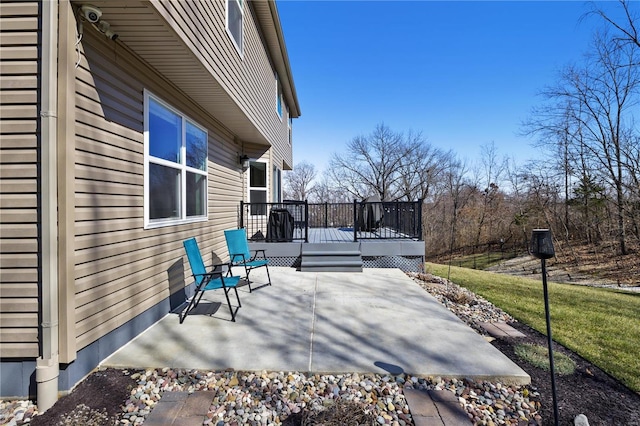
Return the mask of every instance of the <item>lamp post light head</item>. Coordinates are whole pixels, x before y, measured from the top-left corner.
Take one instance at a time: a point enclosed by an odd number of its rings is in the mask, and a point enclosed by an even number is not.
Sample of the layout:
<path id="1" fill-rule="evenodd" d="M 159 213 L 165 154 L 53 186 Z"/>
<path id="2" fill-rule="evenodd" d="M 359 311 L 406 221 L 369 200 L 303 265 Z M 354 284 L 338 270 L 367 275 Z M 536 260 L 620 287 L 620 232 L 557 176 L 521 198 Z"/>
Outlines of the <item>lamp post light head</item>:
<path id="1" fill-rule="evenodd" d="M 548 229 L 534 229 L 532 232 L 532 236 L 530 244 L 530 253 L 534 256 L 539 259 L 548 259 L 554 257 L 555 253 L 553 244 L 551 231 Z"/>

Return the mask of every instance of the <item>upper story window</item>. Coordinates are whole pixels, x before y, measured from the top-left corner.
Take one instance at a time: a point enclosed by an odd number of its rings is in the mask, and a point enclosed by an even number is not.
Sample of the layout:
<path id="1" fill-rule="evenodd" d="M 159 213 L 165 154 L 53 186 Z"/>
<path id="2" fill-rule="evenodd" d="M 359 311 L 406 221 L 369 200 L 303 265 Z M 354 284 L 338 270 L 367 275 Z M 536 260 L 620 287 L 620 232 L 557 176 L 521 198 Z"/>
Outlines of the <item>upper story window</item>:
<path id="1" fill-rule="evenodd" d="M 242 56 L 243 50 L 243 4 L 244 0 L 227 0 L 227 30 L 233 40 L 237 50 Z"/>
<path id="2" fill-rule="evenodd" d="M 275 72 L 276 90 L 276 100 L 277 112 L 280 118 L 282 118 L 283 114 L 283 97 L 281 85 L 278 74 L 276 73 Z"/>
<path id="3" fill-rule="evenodd" d="M 292 118 L 293 117 L 289 116 L 288 121 L 288 139 L 289 145 L 292 145 Z"/>
<path id="4" fill-rule="evenodd" d="M 207 185 L 208 135 L 205 129 L 157 98 L 145 91 L 144 104 L 145 184 L 144 215 L 145 227 L 165 226 L 207 219 Z"/>

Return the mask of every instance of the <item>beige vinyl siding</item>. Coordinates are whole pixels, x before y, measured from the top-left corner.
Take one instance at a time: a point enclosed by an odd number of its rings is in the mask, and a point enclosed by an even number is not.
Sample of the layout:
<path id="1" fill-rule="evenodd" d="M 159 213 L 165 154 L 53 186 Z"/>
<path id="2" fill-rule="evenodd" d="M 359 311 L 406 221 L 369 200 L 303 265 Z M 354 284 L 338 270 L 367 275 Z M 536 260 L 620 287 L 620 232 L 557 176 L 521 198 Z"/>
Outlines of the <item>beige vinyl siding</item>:
<path id="1" fill-rule="evenodd" d="M 77 351 L 91 343 L 162 301 L 191 281 L 189 277 L 190 271 L 184 257 L 183 240 L 196 236 L 206 262 L 211 262 L 211 252 L 218 259 L 227 259 L 223 230 L 236 227 L 238 206 L 242 196 L 241 173 L 236 157 L 241 148 L 233 142 L 232 137 L 216 126 L 215 120 L 154 72 L 125 51 L 118 50 L 117 61 L 113 60 L 113 43 L 85 30 L 82 59 L 76 74 L 76 135 L 74 196 L 75 202 L 74 274 L 75 278 L 75 326 Z M 209 139 L 208 188 L 208 221 L 144 230 L 144 165 L 143 112 L 144 88 L 207 129 Z"/>
<path id="2" fill-rule="evenodd" d="M 243 2 L 244 11 L 243 26 L 243 56 L 238 53 L 232 40 L 226 29 L 226 0 L 211 2 L 165 2 L 153 4 L 181 38 L 225 90 L 235 101 L 271 144 L 282 168 L 282 160 L 291 164 L 291 148 L 288 142 L 288 132 L 286 110 L 281 120 L 277 112 L 276 101 L 276 86 L 274 70 L 250 2 Z"/>
<path id="3" fill-rule="evenodd" d="M 38 261 L 39 257 L 38 234 L 38 165 L 37 127 L 38 117 L 38 19 L 39 11 L 38 2 L 11 2 L 3 1 L 0 5 L 0 258 L 0 358 L 21 357 L 38 357 Z"/>

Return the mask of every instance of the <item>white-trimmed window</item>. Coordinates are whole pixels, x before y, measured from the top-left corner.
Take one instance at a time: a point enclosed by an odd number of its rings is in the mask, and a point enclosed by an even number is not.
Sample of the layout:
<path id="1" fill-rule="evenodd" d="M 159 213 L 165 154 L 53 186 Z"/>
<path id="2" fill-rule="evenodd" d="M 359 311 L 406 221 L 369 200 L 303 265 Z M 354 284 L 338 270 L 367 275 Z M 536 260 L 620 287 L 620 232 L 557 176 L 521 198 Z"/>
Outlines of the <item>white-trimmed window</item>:
<path id="1" fill-rule="evenodd" d="M 243 5 L 244 0 L 227 0 L 226 15 L 226 27 L 229 34 L 234 42 L 236 48 L 241 56 L 243 53 Z"/>
<path id="2" fill-rule="evenodd" d="M 248 188 L 249 192 L 248 197 L 251 205 L 250 212 L 251 215 L 266 215 L 267 213 L 267 181 L 267 163 L 263 161 L 250 161 L 248 177 L 249 183 Z"/>
<path id="3" fill-rule="evenodd" d="M 282 174 L 280 169 L 275 165 L 273 165 L 272 172 L 272 202 L 277 203 L 282 202 Z"/>
<path id="4" fill-rule="evenodd" d="M 289 114 L 288 123 L 288 141 L 289 145 L 292 145 L 292 118 Z"/>
<path id="5" fill-rule="evenodd" d="M 275 73 L 276 89 L 276 106 L 277 112 L 280 118 L 282 118 L 283 114 L 283 97 L 281 85 L 279 78 L 277 73 Z"/>
<path id="6" fill-rule="evenodd" d="M 165 226 L 207 219 L 207 185 L 208 135 L 206 129 L 156 97 L 145 91 L 144 97 L 145 199 L 145 227 Z"/>

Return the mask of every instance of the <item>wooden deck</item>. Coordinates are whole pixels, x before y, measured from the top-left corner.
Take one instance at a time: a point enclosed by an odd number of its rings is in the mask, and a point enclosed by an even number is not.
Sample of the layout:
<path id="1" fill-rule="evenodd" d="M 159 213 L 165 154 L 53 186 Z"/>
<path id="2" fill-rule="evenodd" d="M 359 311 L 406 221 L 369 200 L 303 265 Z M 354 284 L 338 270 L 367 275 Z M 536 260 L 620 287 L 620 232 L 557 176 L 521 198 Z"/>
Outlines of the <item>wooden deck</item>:
<path id="1" fill-rule="evenodd" d="M 352 228 L 309 228 L 308 243 L 325 243 L 348 242 L 354 242 L 354 233 Z M 388 241 L 398 241 L 402 240 L 409 241 L 413 240 L 401 234 L 388 228 L 384 228 L 373 232 L 358 232 L 358 241 L 366 242 L 367 241 L 375 241 L 379 242 Z M 304 240 L 304 229 L 294 229 L 294 241 Z"/>
<path id="2" fill-rule="evenodd" d="M 288 242 L 249 241 L 250 250 L 265 250 L 271 265 L 278 266 L 295 267 L 300 266 L 305 248 L 313 246 L 312 250 L 333 251 L 342 252 L 341 246 L 346 246 L 350 243 L 358 247 L 363 260 L 363 267 L 368 268 L 399 268 L 407 272 L 419 272 L 423 270 L 425 245 L 423 241 L 407 238 L 390 238 L 387 233 L 385 239 L 381 239 L 373 233 L 360 233 L 357 243 L 353 243 L 353 228 L 309 228 L 309 243 L 304 242 L 304 231 L 296 230 L 293 238 L 302 238 Z M 316 246 L 325 246 L 321 248 Z"/>

